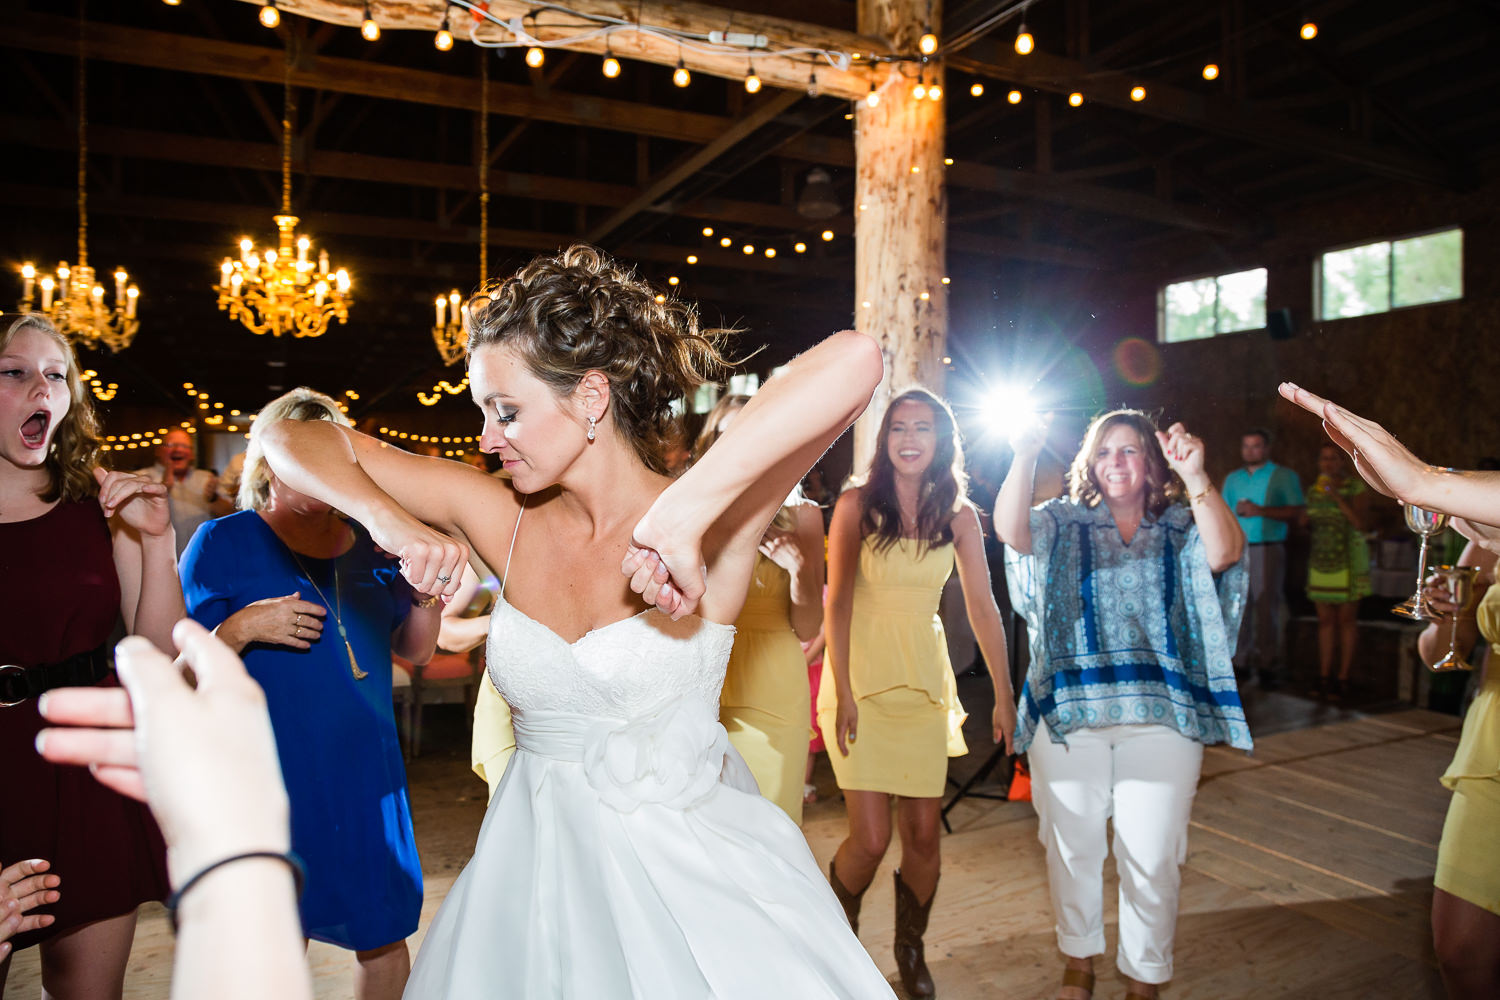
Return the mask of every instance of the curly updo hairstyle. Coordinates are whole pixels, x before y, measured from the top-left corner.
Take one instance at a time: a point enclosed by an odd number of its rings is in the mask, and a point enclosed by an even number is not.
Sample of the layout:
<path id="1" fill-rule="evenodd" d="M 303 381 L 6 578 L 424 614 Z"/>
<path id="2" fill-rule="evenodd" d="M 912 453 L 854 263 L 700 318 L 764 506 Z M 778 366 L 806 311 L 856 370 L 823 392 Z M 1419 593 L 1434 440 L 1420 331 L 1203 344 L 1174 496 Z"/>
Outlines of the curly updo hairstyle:
<path id="1" fill-rule="evenodd" d="M 663 452 L 671 433 L 672 404 L 706 382 L 716 381 L 729 365 L 718 346 L 731 331 L 700 328 L 695 306 L 670 298 L 658 302 L 656 290 L 594 246 L 575 245 L 554 256 L 538 257 L 507 279 L 486 284 L 470 306 L 467 320 L 469 357 L 481 348 L 500 344 L 517 351 L 532 373 L 561 396 L 570 395 L 589 371 L 599 371 L 610 381 L 612 421 L 649 469 L 667 475 Z"/>

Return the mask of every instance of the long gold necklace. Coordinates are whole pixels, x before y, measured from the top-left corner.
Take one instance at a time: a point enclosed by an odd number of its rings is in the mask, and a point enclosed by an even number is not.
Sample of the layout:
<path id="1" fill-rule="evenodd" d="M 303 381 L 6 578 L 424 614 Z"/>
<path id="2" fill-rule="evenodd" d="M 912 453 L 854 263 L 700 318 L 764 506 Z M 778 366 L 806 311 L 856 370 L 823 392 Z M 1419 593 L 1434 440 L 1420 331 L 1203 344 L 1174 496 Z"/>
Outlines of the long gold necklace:
<path id="1" fill-rule="evenodd" d="M 360 668 L 345 628 L 341 618 L 341 608 L 339 604 L 339 590 L 337 556 L 332 560 L 334 582 L 335 600 L 330 608 L 335 620 L 336 628 L 344 644 L 354 680 L 359 681 L 365 679 L 369 673 Z M 295 551 L 288 547 L 294 559 L 325 606 L 329 607 L 330 603 Z"/>

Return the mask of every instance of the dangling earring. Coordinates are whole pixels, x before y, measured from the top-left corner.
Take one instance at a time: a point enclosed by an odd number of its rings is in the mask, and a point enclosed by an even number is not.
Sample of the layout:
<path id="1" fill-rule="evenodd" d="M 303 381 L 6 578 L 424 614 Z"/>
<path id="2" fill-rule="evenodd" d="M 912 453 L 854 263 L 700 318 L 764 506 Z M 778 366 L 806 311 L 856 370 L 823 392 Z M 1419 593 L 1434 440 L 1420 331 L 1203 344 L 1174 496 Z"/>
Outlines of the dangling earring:
<path id="1" fill-rule="evenodd" d="M 590 415 L 587 419 L 588 423 L 587 440 L 591 442 L 595 440 L 596 436 L 596 418 Z"/>

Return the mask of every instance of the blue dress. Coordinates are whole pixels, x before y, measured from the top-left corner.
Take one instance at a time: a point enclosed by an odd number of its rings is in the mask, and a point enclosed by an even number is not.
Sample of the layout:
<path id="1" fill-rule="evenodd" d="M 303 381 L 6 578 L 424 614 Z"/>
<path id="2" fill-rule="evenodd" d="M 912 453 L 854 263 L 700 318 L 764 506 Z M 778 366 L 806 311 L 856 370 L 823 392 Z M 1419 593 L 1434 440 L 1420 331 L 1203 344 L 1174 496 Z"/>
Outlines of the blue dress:
<path id="1" fill-rule="evenodd" d="M 264 688 L 290 803 L 292 846 L 306 866 L 307 878 L 300 905 L 304 936 L 355 950 L 371 950 L 405 938 L 417 929 L 423 892 L 420 863 L 415 846 L 405 773 L 393 715 L 391 635 L 411 609 L 410 591 L 394 563 L 379 552 L 363 527 L 350 522 L 357 539 L 350 551 L 334 560 L 293 555 L 255 511 L 242 511 L 200 526 L 182 556 L 181 575 L 189 615 L 210 629 L 253 602 L 300 592 L 302 599 L 322 604 L 313 581 L 329 601 L 336 601 L 364 678 L 356 681 L 330 608 L 322 638 L 307 650 L 251 643 L 241 654 L 251 675 Z M 338 596 L 335 600 L 334 562 L 338 568 Z"/>
<path id="2" fill-rule="evenodd" d="M 1231 661 L 1247 589 L 1246 556 L 1220 574 L 1211 572 L 1204 544 L 1187 506 L 1172 504 L 1157 518 L 1145 517 L 1127 546 L 1105 505 L 1090 508 L 1068 498 L 1057 498 L 1032 509 L 1029 520 L 1032 542 L 1030 557 L 1007 551 L 1007 573 L 1012 603 L 1027 622 L 1031 661 L 1021 694 L 1015 742 L 1017 753 L 1029 746 L 1043 719 L 1057 742 L 1076 729 L 1131 724 L 1162 724 L 1197 742 L 1250 750 L 1253 744 L 1239 696 Z"/>

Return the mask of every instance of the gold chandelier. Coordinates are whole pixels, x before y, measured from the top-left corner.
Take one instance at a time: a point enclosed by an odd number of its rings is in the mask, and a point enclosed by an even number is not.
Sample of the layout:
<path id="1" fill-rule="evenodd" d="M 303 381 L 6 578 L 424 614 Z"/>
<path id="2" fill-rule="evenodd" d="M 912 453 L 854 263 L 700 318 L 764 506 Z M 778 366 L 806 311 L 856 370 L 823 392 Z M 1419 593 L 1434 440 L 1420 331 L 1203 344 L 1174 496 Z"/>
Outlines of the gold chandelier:
<path id="1" fill-rule="evenodd" d="M 88 264 L 86 194 L 86 64 L 84 48 L 83 21 L 80 16 L 78 75 L 78 249 L 76 267 L 61 260 L 54 275 L 44 275 L 38 280 L 34 263 L 28 261 L 22 265 L 23 296 L 18 308 L 21 313 L 32 313 L 38 286 L 41 293 L 40 312 L 66 337 L 76 345 L 97 349 L 104 346 L 114 353 L 130 346 L 139 328 L 137 313 L 139 290 L 122 266 L 114 271 L 114 303 L 112 307 L 105 303 L 105 288 L 95 281 L 96 271 Z"/>
<path id="2" fill-rule="evenodd" d="M 445 296 L 440 295 L 435 299 L 436 321 L 431 331 L 439 354 L 445 366 L 450 366 L 464 356 L 467 343 L 468 302 L 464 302 L 458 289 L 454 288 Z M 487 276 L 487 251 L 489 194 L 487 181 L 488 167 L 488 53 L 481 49 L 481 103 L 479 117 L 479 137 L 477 161 L 479 190 L 480 220 L 479 287 L 482 288 Z M 441 397 L 434 393 L 430 402 L 419 392 L 418 396 L 425 405 L 433 405 Z"/>
<path id="3" fill-rule="evenodd" d="M 311 239 L 295 235 L 299 218 L 291 214 L 291 158 L 294 109 L 290 77 L 292 52 L 287 52 L 284 98 L 281 214 L 273 216 L 278 229 L 278 248 L 258 252 L 248 235 L 239 241 L 239 260 L 225 256 L 220 269 L 220 282 L 214 286 L 220 310 L 227 310 L 232 318 L 256 335 L 315 337 L 325 334 L 332 319 L 347 323 L 351 281 L 346 269 L 332 270 L 326 249 L 319 252 L 315 264 L 310 258 Z"/>

